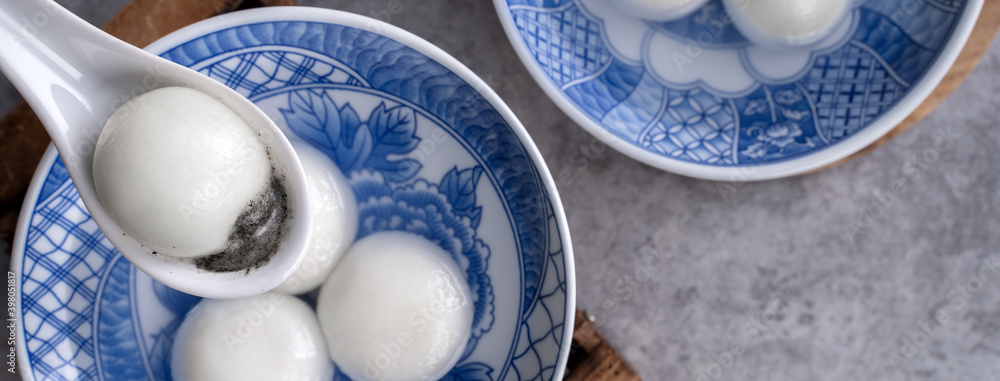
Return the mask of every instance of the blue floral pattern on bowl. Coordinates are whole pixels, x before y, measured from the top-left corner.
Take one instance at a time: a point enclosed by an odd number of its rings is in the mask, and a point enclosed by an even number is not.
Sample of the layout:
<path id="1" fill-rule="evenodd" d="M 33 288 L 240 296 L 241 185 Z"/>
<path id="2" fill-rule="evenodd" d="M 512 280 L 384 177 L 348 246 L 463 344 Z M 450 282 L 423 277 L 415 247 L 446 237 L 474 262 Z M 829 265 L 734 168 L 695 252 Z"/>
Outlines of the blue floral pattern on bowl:
<path id="1" fill-rule="evenodd" d="M 956 27 L 970 12 L 972 0 L 856 0 L 847 21 L 829 37 L 810 49 L 780 52 L 769 51 L 751 44 L 735 29 L 720 0 L 714 0 L 690 16 L 671 22 L 644 21 L 625 15 L 606 0 L 494 0 L 513 43 L 540 83 L 566 112 L 596 135 L 605 131 L 620 140 L 625 153 L 666 169 L 674 162 L 710 167 L 743 167 L 784 162 L 813 154 L 840 143 L 872 125 L 901 101 L 926 74 L 952 39 Z"/>
<path id="2" fill-rule="evenodd" d="M 566 357 L 565 334 L 572 325 L 571 265 L 562 217 L 534 160 L 507 120 L 475 88 L 445 66 L 418 51 L 392 39 L 363 29 L 333 23 L 295 19 L 296 10 L 261 10 L 252 23 L 218 27 L 195 35 L 189 33 L 156 53 L 219 80 L 247 96 L 278 123 L 290 137 L 301 139 L 326 153 L 344 171 L 359 203 L 360 237 L 382 230 L 401 230 L 423 235 L 448 251 L 464 271 L 476 302 L 471 336 L 458 365 L 444 378 L 450 380 L 550 379 L 561 372 L 556 365 Z M 175 330 L 198 298 L 167 288 L 136 269 L 113 248 L 89 216 L 55 151 L 51 148 L 37 174 L 22 242 L 15 250 L 14 264 L 19 276 L 24 372 L 33 379 L 97 380 L 170 380 L 170 351 Z M 334 379 L 348 379 L 338 370 Z"/>

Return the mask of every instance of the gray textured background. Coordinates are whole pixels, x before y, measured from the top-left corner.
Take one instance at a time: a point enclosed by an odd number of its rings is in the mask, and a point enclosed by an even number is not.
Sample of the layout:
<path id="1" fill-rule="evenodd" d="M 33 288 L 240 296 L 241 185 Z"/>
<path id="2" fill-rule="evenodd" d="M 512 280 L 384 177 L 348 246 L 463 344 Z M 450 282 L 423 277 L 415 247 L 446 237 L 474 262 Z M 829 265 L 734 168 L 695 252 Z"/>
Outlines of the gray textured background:
<path id="1" fill-rule="evenodd" d="M 836 168 L 803 177 L 759 183 L 715 183 L 679 177 L 641 164 L 611 150 L 589 149 L 596 140 L 574 124 L 541 91 L 516 56 L 489 1 L 402 1 L 403 8 L 388 21 L 433 42 L 477 72 L 502 96 L 525 125 L 557 178 L 565 172 L 559 185 L 573 237 L 577 268 L 578 306 L 593 313 L 610 341 L 647 380 L 987 380 L 1000 378 L 1000 281 L 981 260 L 1000 261 L 1000 130 L 996 126 L 1000 80 L 1000 43 L 995 45 L 970 79 L 927 120 L 872 154 Z M 105 23 L 127 1 L 70 0 L 60 2 L 95 24 Z M 330 1 L 300 0 L 301 4 L 334 8 L 367 15 L 389 9 L 386 1 Z M 20 98 L 5 80 L 0 86 L 0 114 L 10 109 Z"/>

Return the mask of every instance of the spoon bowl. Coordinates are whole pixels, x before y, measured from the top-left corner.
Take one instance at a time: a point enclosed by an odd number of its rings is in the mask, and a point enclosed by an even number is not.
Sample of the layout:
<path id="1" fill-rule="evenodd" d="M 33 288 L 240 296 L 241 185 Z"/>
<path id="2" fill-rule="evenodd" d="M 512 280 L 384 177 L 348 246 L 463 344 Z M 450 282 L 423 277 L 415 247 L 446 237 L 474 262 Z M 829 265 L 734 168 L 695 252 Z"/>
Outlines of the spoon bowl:
<path id="1" fill-rule="evenodd" d="M 111 36 L 74 15 L 51 0 L 0 0 L 0 67 L 34 110 L 50 135 L 84 203 L 97 224 L 120 253 L 146 274 L 172 288 L 194 295 L 212 298 L 237 298 L 261 294 L 275 288 L 291 275 L 302 261 L 309 239 L 311 220 L 308 192 L 301 164 L 289 142 L 270 118 L 246 98 L 226 86 L 192 70 L 141 50 Z M 274 170 L 285 179 L 288 204 L 288 231 L 276 254 L 264 266 L 246 271 L 219 273 L 199 269 L 193 261 L 152 254 L 143 244 L 127 234 L 102 205 L 95 188 L 92 164 L 97 141 L 108 118 L 130 99 L 155 89 L 175 86 L 191 88 L 216 98 L 243 118 L 268 149 Z"/>

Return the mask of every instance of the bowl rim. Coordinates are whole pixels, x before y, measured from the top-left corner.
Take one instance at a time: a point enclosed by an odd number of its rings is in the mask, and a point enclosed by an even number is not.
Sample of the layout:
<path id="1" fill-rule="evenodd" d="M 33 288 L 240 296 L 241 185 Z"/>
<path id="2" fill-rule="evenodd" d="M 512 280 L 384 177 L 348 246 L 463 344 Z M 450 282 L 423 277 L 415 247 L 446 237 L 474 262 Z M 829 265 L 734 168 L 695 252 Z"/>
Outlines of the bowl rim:
<path id="1" fill-rule="evenodd" d="M 526 68 L 548 97 L 570 118 L 594 137 L 622 153 L 644 164 L 666 171 L 685 176 L 707 180 L 738 182 L 771 180 L 805 174 L 821 169 L 864 149 L 888 133 L 920 106 L 945 77 L 963 49 L 973 30 L 985 0 L 968 0 L 948 40 L 926 72 L 895 105 L 886 111 L 868 126 L 846 138 L 801 156 L 766 164 L 752 164 L 721 167 L 680 161 L 643 149 L 607 130 L 584 114 L 560 89 L 555 86 L 535 61 L 522 40 L 512 19 L 506 0 L 493 0 L 499 18 L 510 43 Z"/>
<path id="2" fill-rule="evenodd" d="M 31 217 L 34 213 L 34 209 L 48 173 L 47 169 L 54 164 L 58 154 L 54 144 L 50 142 L 32 177 L 19 214 L 14 237 L 12 243 L 12 249 L 10 267 L 8 277 L 11 273 L 15 278 L 15 301 L 16 323 L 15 338 L 16 364 L 22 380 L 36 380 L 28 359 L 27 346 L 25 340 L 22 298 L 23 283 L 21 281 L 23 275 L 19 272 L 23 266 L 24 249 L 27 241 L 27 232 Z"/>
<path id="3" fill-rule="evenodd" d="M 572 341 L 576 306 L 576 291 L 575 262 L 570 233 L 564 207 L 553 177 L 541 153 L 521 122 L 499 95 L 469 68 L 437 46 L 412 33 L 382 21 L 357 14 L 325 8 L 298 6 L 276 6 L 239 11 L 217 16 L 189 25 L 160 38 L 144 48 L 154 53 L 162 52 L 194 37 L 228 28 L 249 24 L 280 21 L 300 21 L 339 25 L 361 29 L 389 38 L 420 53 L 437 62 L 474 88 L 506 121 L 536 167 L 540 179 L 546 190 L 558 227 L 564 260 L 564 273 L 566 285 L 565 313 L 562 331 L 562 341 L 552 379 L 561 380 L 565 371 Z M 42 186 L 58 154 L 51 142 L 33 175 L 19 217 L 13 242 L 11 268 L 21 270 L 30 219 Z M 22 320 L 16 329 L 17 361 L 24 379 L 35 380 L 27 355 Z M 16 306 L 19 317 L 24 315 L 21 306 L 21 274 L 16 273 Z"/>

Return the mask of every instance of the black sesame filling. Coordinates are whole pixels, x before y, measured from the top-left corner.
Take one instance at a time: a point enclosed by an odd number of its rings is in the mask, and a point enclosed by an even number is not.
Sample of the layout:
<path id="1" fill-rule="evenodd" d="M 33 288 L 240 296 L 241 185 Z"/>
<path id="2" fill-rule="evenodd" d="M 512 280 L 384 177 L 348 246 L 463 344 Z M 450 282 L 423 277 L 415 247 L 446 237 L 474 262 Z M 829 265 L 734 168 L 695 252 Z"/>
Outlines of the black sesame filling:
<path id="1" fill-rule="evenodd" d="M 267 264 L 276 253 L 287 232 L 287 221 L 288 217 L 286 188 L 283 181 L 272 174 L 268 188 L 255 200 L 251 200 L 237 219 L 227 241 L 226 248 L 223 252 L 194 259 L 197 267 L 204 270 L 216 272 L 226 272 L 249 271 Z"/>

